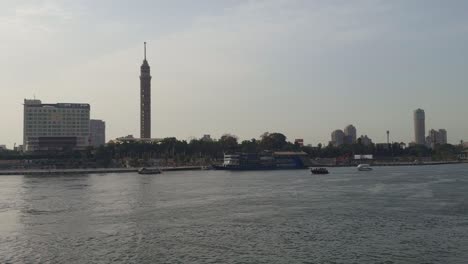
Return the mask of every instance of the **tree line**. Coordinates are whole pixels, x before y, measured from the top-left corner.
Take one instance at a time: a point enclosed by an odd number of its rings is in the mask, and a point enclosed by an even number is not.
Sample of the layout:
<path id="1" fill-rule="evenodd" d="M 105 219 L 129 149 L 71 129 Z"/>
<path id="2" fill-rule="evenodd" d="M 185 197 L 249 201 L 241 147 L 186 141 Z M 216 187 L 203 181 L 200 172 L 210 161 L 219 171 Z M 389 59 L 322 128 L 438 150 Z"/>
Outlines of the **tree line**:
<path id="1" fill-rule="evenodd" d="M 36 153 L 20 153 L 12 151 L 0 152 L 0 159 L 35 159 L 68 160 L 82 160 L 98 163 L 105 166 L 110 164 L 112 160 L 132 159 L 136 160 L 165 159 L 175 160 L 179 164 L 189 163 L 196 160 L 208 163 L 222 159 L 224 154 L 237 152 L 256 153 L 267 151 L 303 151 L 311 158 L 337 158 L 348 159 L 358 154 L 370 154 L 377 158 L 414 157 L 431 157 L 436 160 L 443 160 L 456 159 L 458 154 L 462 151 L 462 147 L 448 144 L 442 145 L 437 145 L 432 149 L 422 145 L 407 147 L 402 143 L 364 145 L 359 141 L 353 144 L 345 144 L 337 147 L 330 144 L 325 146 L 321 144 L 314 146 L 304 146 L 288 141 L 285 135 L 281 133 L 266 133 L 261 135 L 259 139 L 244 140 L 240 141 L 236 135 L 226 134 L 215 140 L 205 140 L 201 139 L 179 140 L 173 137 L 165 138 L 158 142 L 153 143 L 133 142 L 125 142 L 121 143 L 111 142 L 95 149 L 90 147 L 83 151 L 48 152 Z"/>

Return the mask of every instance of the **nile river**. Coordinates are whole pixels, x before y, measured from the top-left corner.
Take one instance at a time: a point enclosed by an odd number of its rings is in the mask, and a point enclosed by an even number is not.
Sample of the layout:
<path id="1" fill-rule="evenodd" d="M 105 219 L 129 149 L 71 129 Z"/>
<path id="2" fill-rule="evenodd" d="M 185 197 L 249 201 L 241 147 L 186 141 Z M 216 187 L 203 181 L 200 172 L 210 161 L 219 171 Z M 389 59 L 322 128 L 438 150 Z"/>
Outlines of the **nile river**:
<path id="1" fill-rule="evenodd" d="M 290 171 L 244 172 L 208 171 L 168 172 L 160 175 L 106 174 L 43 177 L 25 176 L 0 176 L 0 263 L 287 263 L 468 263 L 468 165 L 450 165 L 413 167 L 375 167 L 373 172 L 357 172 L 355 168 L 330 168 L 330 175 L 311 175 L 308 170 Z"/>

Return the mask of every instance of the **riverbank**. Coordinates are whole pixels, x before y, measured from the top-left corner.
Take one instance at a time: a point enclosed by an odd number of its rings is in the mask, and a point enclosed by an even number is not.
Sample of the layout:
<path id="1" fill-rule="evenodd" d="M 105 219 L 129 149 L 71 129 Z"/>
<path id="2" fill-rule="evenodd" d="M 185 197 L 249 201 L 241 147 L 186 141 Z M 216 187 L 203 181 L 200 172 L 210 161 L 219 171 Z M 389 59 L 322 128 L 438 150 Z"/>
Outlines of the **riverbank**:
<path id="1" fill-rule="evenodd" d="M 88 174 L 111 173 L 136 173 L 141 168 L 80 168 L 78 169 L 24 169 L 4 170 L 0 170 L 0 175 L 58 175 L 81 174 Z M 443 162 L 433 162 L 415 163 L 409 162 L 387 163 L 370 163 L 372 167 L 387 166 L 431 166 L 436 165 L 459 164 L 468 164 L 468 162 L 464 161 L 463 162 L 457 161 L 447 161 Z M 203 170 L 210 169 L 206 166 L 180 166 L 178 167 L 158 167 L 163 171 L 180 171 Z M 314 164 L 309 167 L 355 167 L 358 166 L 354 164 L 350 165 L 322 165 Z"/>
<path id="2" fill-rule="evenodd" d="M 424 162 L 420 163 L 408 162 L 397 162 L 387 163 L 371 162 L 367 163 L 374 167 L 393 166 L 429 166 L 438 165 L 459 164 L 468 164 L 468 162 L 464 161 L 444 161 L 442 162 Z M 328 164 L 329 165 L 323 164 L 314 164 L 310 167 L 355 167 L 359 164 L 334 165 Z M 365 163 L 364 161 L 363 164 Z"/>
<path id="3" fill-rule="evenodd" d="M 138 172 L 139 168 L 88 168 L 84 169 L 26 169 L 4 170 L 0 170 L 0 175 L 57 175 L 80 174 L 85 174 L 108 173 L 121 173 Z M 207 167 L 201 166 L 183 166 L 181 167 L 158 167 L 163 171 L 179 171 L 198 170 L 202 170 Z"/>

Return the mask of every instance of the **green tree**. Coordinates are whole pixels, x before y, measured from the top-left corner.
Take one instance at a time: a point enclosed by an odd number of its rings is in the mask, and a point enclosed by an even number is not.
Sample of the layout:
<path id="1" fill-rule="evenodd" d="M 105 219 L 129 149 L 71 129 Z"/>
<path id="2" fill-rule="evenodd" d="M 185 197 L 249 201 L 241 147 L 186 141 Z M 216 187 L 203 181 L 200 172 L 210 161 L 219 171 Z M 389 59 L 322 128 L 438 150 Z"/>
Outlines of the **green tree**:
<path id="1" fill-rule="evenodd" d="M 261 135 L 261 140 L 260 144 L 264 151 L 265 150 L 283 150 L 287 145 L 286 136 L 280 133 L 269 133 L 267 132 Z"/>
<path id="2" fill-rule="evenodd" d="M 237 150 L 238 148 L 238 137 L 234 135 L 229 134 L 225 134 L 223 135 L 222 135 L 218 142 L 220 143 L 221 147 L 221 149 L 225 152 L 233 152 Z"/>
<path id="3" fill-rule="evenodd" d="M 260 151 L 259 145 L 256 139 L 252 139 L 249 141 L 250 140 L 245 140 L 241 142 L 240 146 L 240 150 L 243 152 L 250 153 L 255 153 Z"/>

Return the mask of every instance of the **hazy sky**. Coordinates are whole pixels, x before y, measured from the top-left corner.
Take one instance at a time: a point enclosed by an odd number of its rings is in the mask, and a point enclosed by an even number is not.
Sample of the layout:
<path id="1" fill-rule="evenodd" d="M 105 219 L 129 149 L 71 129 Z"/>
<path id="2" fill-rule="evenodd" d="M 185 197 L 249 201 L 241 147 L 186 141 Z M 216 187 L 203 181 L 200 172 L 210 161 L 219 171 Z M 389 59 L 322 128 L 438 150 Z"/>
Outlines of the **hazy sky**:
<path id="1" fill-rule="evenodd" d="M 327 143 L 332 130 L 355 124 L 359 135 L 366 134 L 378 143 L 386 140 L 385 130 L 391 130 L 391 141 L 413 141 L 412 111 L 422 107 L 426 112 L 426 128 L 447 128 L 450 143 L 455 143 L 462 139 L 468 140 L 468 86 L 468 0 L 430 1 L 325 0 L 321 1 L 268 0 L 262 1 L 206 0 L 167 1 L 79 0 L 1 0 L 0 5 L 0 144 L 22 143 L 23 99 L 35 97 L 46 103 L 64 102 L 91 103 L 91 118 L 106 120 L 108 139 L 131 134 L 139 136 L 139 69 L 143 55 L 143 42 L 148 41 L 148 59 L 152 73 L 152 132 L 154 137 L 175 136 L 182 139 L 210 134 L 216 138 L 227 132 L 237 135 L 242 139 L 256 138 L 265 131 L 285 133 L 289 140 L 304 138 L 307 144 Z"/>

